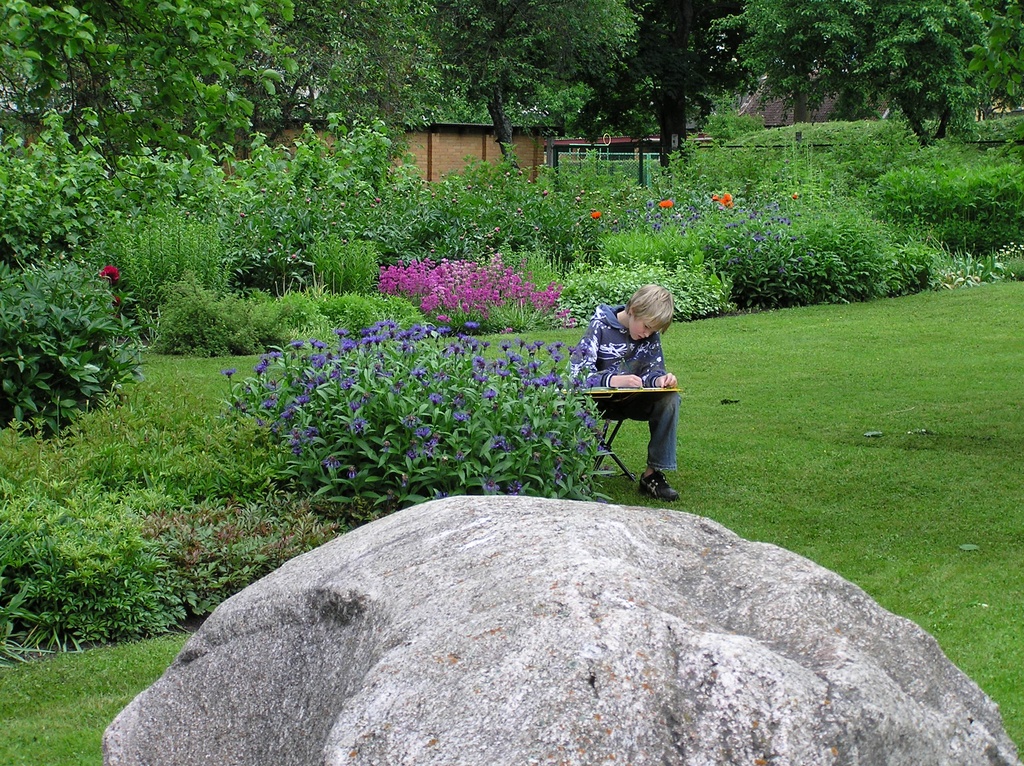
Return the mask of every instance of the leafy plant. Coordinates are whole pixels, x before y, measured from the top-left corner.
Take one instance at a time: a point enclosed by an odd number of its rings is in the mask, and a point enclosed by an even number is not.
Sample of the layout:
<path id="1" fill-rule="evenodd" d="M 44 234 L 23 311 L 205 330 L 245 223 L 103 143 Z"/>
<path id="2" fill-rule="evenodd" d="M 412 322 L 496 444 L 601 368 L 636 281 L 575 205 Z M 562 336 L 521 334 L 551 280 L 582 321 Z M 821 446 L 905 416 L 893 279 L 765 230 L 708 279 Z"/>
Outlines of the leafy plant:
<path id="1" fill-rule="evenodd" d="M 161 208 L 152 212 L 120 222 L 101 237 L 92 248 L 91 262 L 114 263 L 124 275 L 122 288 L 130 294 L 135 308 L 145 316 L 155 315 L 160 305 L 167 298 L 166 289 L 186 278 L 210 290 L 221 292 L 227 287 L 227 274 L 224 248 L 217 224 L 202 222 L 186 211 L 170 208 Z"/>
<path id="2" fill-rule="evenodd" d="M 231 413 L 263 425 L 278 448 L 267 457 L 275 476 L 291 485 L 348 508 L 354 520 L 365 520 L 429 498 L 465 493 L 522 494 L 574 498 L 594 497 L 595 421 L 592 401 L 570 388 L 562 345 L 508 341 L 501 344 L 503 354 L 495 359 L 484 358 L 489 346 L 465 335 L 452 339 L 422 326 L 400 331 L 392 322 L 366 329 L 359 340 L 343 337 L 334 351 L 322 343 L 293 343 L 286 351 L 267 354 L 255 368 L 256 376 L 232 384 Z"/>
<path id="3" fill-rule="evenodd" d="M 5 263 L 0 268 L 0 423 L 19 421 L 52 435 L 71 422 L 76 414 L 135 377 L 139 367 L 138 326 L 117 311 L 110 285 L 85 268 L 70 264 L 50 268 L 30 267 L 15 273 Z"/>
<path id="4" fill-rule="evenodd" d="M 319 546 L 345 531 L 338 523 L 320 519 L 307 501 L 296 498 L 268 497 L 252 504 L 224 503 L 203 503 L 185 508 L 158 508 L 148 514 L 142 529 L 143 536 L 153 541 L 155 554 L 168 564 L 164 579 L 170 589 L 182 599 L 191 615 L 206 615 L 225 599 L 277 568 L 290 558 Z"/>
<path id="5" fill-rule="evenodd" d="M 132 639 L 162 633 L 184 617 L 179 600 L 167 590 L 162 579 L 164 567 L 149 543 L 142 539 L 140 519 L 114 499 L 97 490 L 95 485 L 81 484 L 56 500 L 22 485 L 16 494 L 9 483 L 0 482 L 0 520 L 5 533 L 0 538 L 0 566 L 15 595 L 6 602 L 11 633 L 22 632 L 24 646 L 62 647 L 89 642 Z"/>
<path id="6" fill-rule="evenodd" d="M 362 240 L 344 241 L 337 237 L 329 237 L 314 244 L 310 249 L 310 260 L 312 265 L 314 281 L 328 292 L 337 294 L 346 293 L 373 294 L 376 290 L 380 256 L 378 246 L 373 242 Z"/>
<path id="7" fill-rule="evenodd" d="M 285 326 L 279 306 L 272 301 L 246 300 L 234 295 L 221 296 L 199 284 L 188 275 L 187 279 L 169 286 L 165 293 L 167 297 L 161 307 L 153 347 L 158 353 L 205 356 L 251 355 L 264 351 L 267 347 L 284 342 Z"/>
<path id="8" fill-rule="evenodd" d="M 1008 161 L 982 167 L 966 167 L 962 164 L 948 165 L 940 162 L 928 167 L 906 167 L 893 169 L 878 180 L 876 203 L 878 214 L 886 220 L 901 226 L 927 232 L 942 245 L 950 249 L 985 255 L 1019 239 L 1021 232 L 1019 211 L 1024 204 L 1024 176 L 1018 163 Z"/>
<path id="9" fill-rule="evenodd" d="M 29 143 L 12 134 L 6 135 L 0 149 L 0 263 L 19 268 L 31 264 L 39 265 L 51 258 L 67 257 L 94 237 L 114 207 L 114 191 L 107 167 L 101 156 L 89 146 L 79 149 L 73 145 L 60 117 L 52 113 L 44 118 L 42 131 Z"/>
<path id="10" fill-rule="evenodd" d="M 701 229 L 708 260 L 732 280 L 732 299 L 743 308 L 768 308 L 863 300 L 884 294 L 886 268 L 883 254 L 889 246 L 883 232 L 854 207 L 816 215 L 806 214 L 797 206 L 790 212 L 777 204 L 768 204 L 764 208 L 746 207 L 717 211 L 717 221 L 702 220 Z"/>
<path id="11" fill-rule="evenodd" d="M 423 314 L 408 299 L 398 296 L 380 295 L 344 294 L 342 295 L 326 295 L 319 299 L 316 305 L 332 329 L 345 329 L 353 333 L 381 322 L 390 321 L 405 329 L 423 321 Z"/>
<path id="12" fill-rule="evenodd" d="M 579 269 L 566 275 L 564 290 L 559 301 L 559 308 L 577 324 L 585 324 L 599 304 L 624 305 L 638 288 L 653 283 L 663 286 L 673 295 L 676 320 L 683 321 L 719 315 L 732 310 L 730 281 L 708 270 L 699 259 L 695 265 L 685 264 L 673 268 L 657 263 L 636 262 L 632 264 L 610 265 Z"/>
<path id="13" fill-rule="evenodd" d="M 999 281 L 1005 277 L 1005 266 L 993 255 L 978 257 L 962 254 L 950 256 L 939 262 L 935 268 L 933 278 L 937 287 L 947 289 L 953 289 L 976 286 Z"/>

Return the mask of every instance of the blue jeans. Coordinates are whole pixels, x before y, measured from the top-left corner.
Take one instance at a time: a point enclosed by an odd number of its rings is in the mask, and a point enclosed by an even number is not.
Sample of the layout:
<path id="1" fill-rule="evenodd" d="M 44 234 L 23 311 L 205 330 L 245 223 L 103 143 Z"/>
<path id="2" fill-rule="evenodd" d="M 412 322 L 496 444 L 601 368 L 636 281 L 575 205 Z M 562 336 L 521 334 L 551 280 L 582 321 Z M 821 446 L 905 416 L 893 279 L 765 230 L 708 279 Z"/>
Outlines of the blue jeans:
<path id="1" fill-rule="evenodd" d="M 661 471 L 673 471 L 677 470 L 676 447 L 676 436 L 680 398 L 677 392 L 641 393 L 615 395 L 607 399 L 596 399 L 599 410 L 605 418 L 620 420 L 629 419 L 649 422 L 650 440 L 648 446 L 647 467 Z"/>

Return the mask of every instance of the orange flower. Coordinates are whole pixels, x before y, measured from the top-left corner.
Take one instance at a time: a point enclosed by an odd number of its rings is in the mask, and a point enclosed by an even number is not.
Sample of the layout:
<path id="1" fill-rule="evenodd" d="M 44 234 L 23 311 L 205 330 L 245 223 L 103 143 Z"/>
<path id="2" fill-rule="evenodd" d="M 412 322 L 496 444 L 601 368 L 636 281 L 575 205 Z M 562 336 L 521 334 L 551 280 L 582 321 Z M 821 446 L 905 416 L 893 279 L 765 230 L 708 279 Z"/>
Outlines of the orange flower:
<path id="1" fill-rule="evenodd" d="M 659 207 L 665 209 L 669 209 L 674 206 L 674 202 L 670 199 L 666 199 L 659 202 Z"/>
<path id="2" fill-rule="evenodd" d="M 713 194 L 711 198 L 712 198 L 712 200 L 716 202 L 720 202 L 721 198 L 717 194 Z"/>
<path id="3" fill-rule="evenodd" d="M 591 218 L 595 220 L 599 219 L 602 215 L 600 211 L 595 210 L 591 212 Z"/>
<path id="4" fill-rule="evenodd" d="M 726 193 L 722 195 L 721 202 L 725 207 L 731 208 L 733 205 L 733 198 L 730 193 Z"/>
<path id="5" fill-rule="evenodd" d="M 793 193 L 792 196 L 793 200 L 798 199 L 799 195 L 798 193 Z"/>

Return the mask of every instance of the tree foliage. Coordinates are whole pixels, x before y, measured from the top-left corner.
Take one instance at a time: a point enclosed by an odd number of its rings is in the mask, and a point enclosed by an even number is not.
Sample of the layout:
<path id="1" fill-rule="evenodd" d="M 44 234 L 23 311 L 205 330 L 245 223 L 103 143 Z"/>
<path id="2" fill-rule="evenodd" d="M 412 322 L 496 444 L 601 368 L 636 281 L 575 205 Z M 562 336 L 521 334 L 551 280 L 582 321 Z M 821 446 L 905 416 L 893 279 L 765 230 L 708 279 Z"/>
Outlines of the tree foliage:
<path id="1" fill-rule="evenodd" d="M 593 124 L 607 129 L 624 131 L 636 137 L 649 135 L 652 129 L 660 131 L 664 163 L 673 144 L 680 145 L 686 135 L 688 118 L 709 113 L 716 96 L 728 92 L 740 83 L 743 74 L 734 56 L 739 40 L 736 30 L 720 27 L 720 20 L 740 12 L 740 0 L 717 0 L 701 3 L 690 0 L 639 0 L 635 6 L 639 16 L 637 44 L 622 67 L 608 73 L 605 82 L 598 84 L 587 110 Z"/>
<path id="2" fill-rule="evenodd" d="M 748 0 L 741 17 L 747 35 L 739 54 L 753 73 L 766 75 L 768 91 L 795 104 L 799 121 L 802 102 L 817 103 L 827 96 L 836 96 L 847 116 L 861 116 L 883 105 L 899 108 L 918 137 L 925 138 L 929 121 L 938 120 L 936 135 L 943 136 L 950 123 L 967 119 L 977 105 L 978 93 L 968 70 L 967 51 L 981 39 L 980 20 L 964 0 Z"/>
<path id="3" fill-rule="evenodd" d="M 140 141 L 180 148 L 188 135 L 204 141 L 247 126 L 253 105 L 228 84 L 231 77 L 246 77 L 272 92 L 281 74 L 275 69 L 245 69 L 247 53 L 270 44 L 266 12 L 272 10 L 285 20 L 291 17 L 292 0 L 202 0 L 80 0 L 57 7 L 29 0 L 4 0 L 0 14 L 0 90 L 22 120 L 34 125 L 48 109 L 64 113 L 66 126 L 73 130 L 87 112 L 94 113 L 109 152 L 123 151 Z"/>
<path id="4" fill-rule="evenodd" d="M 255 50 L 248 59 L 250 70 L 277 69 L 282 79 L 278 87 L 268 92 L 246 77 L 236 82 L 255 105 L 253 120 L 255 128 L 273 137 L 281 129 L 324 118 L 331 113 L 341 114 L 347 123 L 382 121 L 390 125 L 416 121 L 433 102 L 440 88 L 435 54 L 426 24 L 431 12 L 428 0 L 349 0 L 340 4 L 335 0 L 308 0 L 297 4 L 292 17 L 270 17 L 277 49 Z M 278 51 L 287 50 L 293 66 L 287 68 Z"/>
<path id="5" fill-rule="evenodd" d="M 1018 0 L 993 0 L 990 5 L 981 9 L 980 14 L 987 27 L 984 43 L 980 43 L 972 47 L 971 70 L 981 73 L 999 101 L 1005 106 L 1012 107 L 1019 105 L 1024 92 L 1024 55 L 1024 5 Z"/>
<path id="6" fill-rule="evenodd" d="M 458 84 L 468 103 L 485 103 L 504 153 L 511 144 L 513 117 L 526 115 L 535 104 L 543 86 L 558 83 L 569 84 L 585 77 L 587 73 L 613 68 L 634 38 L 635 22 L 624 0 L 516 0 L 436 0 L 433 31 L 438 49 L 442 52 L 446 77 Z"/>

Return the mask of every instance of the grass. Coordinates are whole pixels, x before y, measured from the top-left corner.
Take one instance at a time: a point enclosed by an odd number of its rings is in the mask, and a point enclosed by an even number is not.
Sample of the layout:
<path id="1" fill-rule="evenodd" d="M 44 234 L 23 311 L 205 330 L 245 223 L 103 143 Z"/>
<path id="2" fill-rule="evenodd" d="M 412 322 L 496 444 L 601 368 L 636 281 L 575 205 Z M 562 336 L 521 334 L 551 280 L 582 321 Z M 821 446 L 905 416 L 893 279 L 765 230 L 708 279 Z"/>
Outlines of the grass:
<path id="1" fill-rule="evenodd" d="M 685 389 L 680 426 L 678 473 L 669 477 L 682 495 L 677 508 L 713 518 L 747 538 L 772 542 L 811 558 L 863 587 L 885 607 L 914 621 L 934 635 L 949 657 L 1000 704 L 1007 730 L 1017 744 L 1024 744 L 1024 475 L 1024 416 L 1018 403 L 1024 364 L 1020 343 L 1020 307 L 1024 301 L 1024 282 L 1003 284 L 861 304 L 793 309 L 675 325 L 665 337 L 666 356 Z M 100 764 L 99 742 L 104 728 L 123 705 L 161 673 L 185 639 L 173 636 L 142 643 L 86 651 L 0 670 L 0 764 Z M 252 360 L 189 360 L 147 359 L 147 386 L 195 411 L 213 412 L 226 388 L 218 370 L 231 365 L 245 371 Z M 630 422 L 619 435 L 615 449 L 631 466 L 641 468 L 646 450 L 646 427 Z M 633 505 L 647 504 L 626 479 L 609 477 L 603 487 L 613 501 Z M 578 331 L 536 334 L 538 338 L 576 342 Z"/>

